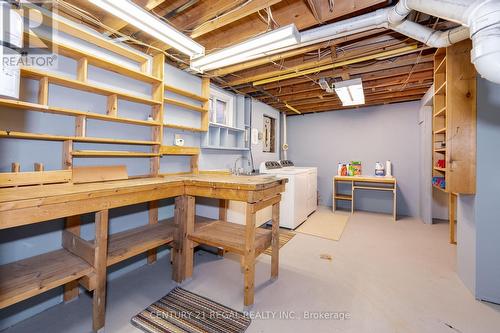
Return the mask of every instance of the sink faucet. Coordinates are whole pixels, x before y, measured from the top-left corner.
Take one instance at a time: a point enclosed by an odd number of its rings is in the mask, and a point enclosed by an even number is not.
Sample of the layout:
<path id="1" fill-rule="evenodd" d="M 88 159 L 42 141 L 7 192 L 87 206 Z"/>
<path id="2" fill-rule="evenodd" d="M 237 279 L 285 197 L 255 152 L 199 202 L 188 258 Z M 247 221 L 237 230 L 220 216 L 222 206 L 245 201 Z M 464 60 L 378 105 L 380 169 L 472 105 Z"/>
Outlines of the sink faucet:
<path id="1" fill-rule="evenodd" d="M 233 174 L 238 176 L 239 174 L 239 169 L 237 169 L 236 165 L 238 162 L 239 161 L 243 159 L 243 156 L 241 156 L 237 158 L 234 163 Z"/>

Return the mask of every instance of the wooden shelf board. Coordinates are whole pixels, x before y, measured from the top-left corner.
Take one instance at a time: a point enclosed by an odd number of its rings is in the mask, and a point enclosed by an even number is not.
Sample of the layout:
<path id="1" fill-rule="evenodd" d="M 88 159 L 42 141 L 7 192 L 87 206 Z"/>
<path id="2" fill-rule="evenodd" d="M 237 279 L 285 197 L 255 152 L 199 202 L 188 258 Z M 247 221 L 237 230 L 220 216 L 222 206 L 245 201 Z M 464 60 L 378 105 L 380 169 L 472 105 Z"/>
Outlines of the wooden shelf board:
<path id="1" fill-rule="evenodd" d="M 208 100 L 208 98 L 190 92 L 173 86 L 165 84 L 164 86 L 166 90 L 185 97 L 196 100 L 200 102 L 207 102 Z"/>
<path id="2" fill-rule="evenodd" d="M 127 259 L 143 253 L 151 249 L 168 244 L 173 241 L 174 233 L 176 229 L 173 218 L 158 221 L 160 222 L 156 224 L 150 224 L 110 235 L 109 240 L 107 265 L 110 266 Z M 195 230 L 212 223 L 214 220 L 203 217 L 196 216 Z"/>
<path id="3" fill-rule="evenodd" d="M 242 255 L 245 251 L 245 227 L 246 226 L 219 220 L 199 228 L 187 237 L 194 241 L 194 242 L 211 246 L 223 248 L 228 251 Z M 255 242 L 256 254 L 260 253 L 269 247 L 271 243 L 271 230 L 267 230 L 262 228 L 256 228 Z"/>
<path id="4" fill-rule="evenodd" d="M 443 129 L 440 129 L 436 131 L 434 131 L 434 134 L 442 134 L 446 133 L 446 128 L 441 128 Z"/>
<path id="5" fill-rule="evenodd" d="M 50 39 L 46 38 L 43 36 L 38 36 L 31 32 L 25 34 L 32 38 L 29 40 L 35 43 L 40 39 L 44 44 L 40 43 L 40 46 L 46 47 L 47 43 L 56 47 L 59 54 L 76 59 L 87 58 L 89 64 L 107 70 L 141 81 L 148 83 L 162 83 L 162 80 L 146 73 L 134 69 L 115 62 L 109 61 L 101 57 L 97 57 L 85 51 L 63 43 Z"/>
<path id="6" fill-rule="evenodd" d="M 336 194 L 334 197 L 334 199 L 339 200 L 352 201 L 352 195 L 342 194 Z"/>
<path id="7" fill-rule="evenodd" d="M 182 108 L 188 109 L 199 112 L 206 112 L 209 111 L 203 108 L 204 107 L 194 105 L 187 103 L 182 102 L 169 98 L 164 98 L 164 102 L 167 104 L 178 106 Z"/>
<path id="8" fill-rule="evenodd" d="M 160 155 L 156 153 L 133 152 L 127 151 L 107 151 L 87 150 L 79 150 L 72 152 L 72 157 L 155 157 Z"/>
<path id="9" fill-rule="evenodd" d="M 226 150 L 243 151 L 248 151 L 249 149 L 250 148 L 242 147 L 228 147 L 210 146 L 202 146 L 201 149 L 207 149 L 222 150 Z"/>
<path id="10" fill-rule="evenodd" d="M 39 112 L 72 116 L 84 116 L 88 118 L 106 121 L 124 123 L 145 126 L 159 126 L 163 125 L 160 122 L 117 117 L 110 116 L 103 114 L 81 111 L 59 107 L 49 106 L 39 104 L 13 100 L 4 99 L 0 98 L 0 105 L 11 108 L 19 110 L 35 111 Z"/>
<path id="11" fill-rule="evenodd" d="M 209 125 L 210 127 L 214 127 L 223 128 L 233 131 L 243 132 L 246 130 L 244 129 L 235 127 L 221 124 L 215 123 L 210 122 Z"/>
<path id="12" fill-rule="evenodd" d="M 157 145 L 161 143 L 159 142 L 136 140 L 116 139 L 100 138 L 86 137 L 64 136 L 44 134 L 32 133 L 19 132 L 11 131 L 0 131 L 0 137 L 9 138 L 25 139 L 30 140 L 59 141 L 64 141 L 71 140 L 76 142 L 97 143 L 119 144 L 134 145 Z"/>
<path id="13" fill-rule="evenodd" d="M 82 259 L 74 255 L 63 249 L 32 257 L 4 265 L 0 266 L 0 308 L 3 308 L 44 292 L 60 286 L 89 274 L 93 271 L 92 267 Z"/>
<path id="14" fill-rule="evenodd" d="M 99 87 L 91 83 L 78 81 L 68 77 L 28 67 L 21 67 L 21 75 L 24 77 L 34 79 L 39 79 L 44 77 L 48 78 L 50 83 L 73 89 L 76 89 L 105 96 L 114 95 L 116 94 L 121 99 L 149 105 L 161 105 L 162 103 L 149 98 L 134 95 L 126 92 L 104 87 Z"/>
<path id="15" fill-rule="evenodd" d="M 444 189 L 440 187 L 433 184 L 433 187 L 441 191 L 446 192 L 446 189 Z"/>
<path id="16" fill-rule="evenodd" d="M 183 130 L 187 131 L 198 132 L 205 132 L 207 131 L 200 128 L 196 128 L 182 125 L 172 124 L 164 124 L 164 127 L 175 129 Z"/>
<path id="17" fill-rule="evenodd" d="M 437 111 L 433 116 L 435 117 L 446 116 L 446 107 L 444 107 Z"/>
<path id="18" fill-rule="evenodd" d="M 439 153 L 446 153 L 446 148 L 441 148 L 437 149 L 434 149 L 434 152 Z"/>
<path id="19" fill-rule="evenodd" d="M 161 146 L 160 149 L 160 155 L 199 155 L 200 153 L 200 149 L 199 147 L 195 147 L 167 146 Z"/>
<path id="20" fill-rule="evenodd" d="M 434 167 L 433 169 L 437 171 L 444 172 L 445 172 L 448 170 L 445 168 Z"/>
<path id="21" fill-rule="evenodd" d="M 440 86 L 435 91 L 434 95 L 442 95 L 446 94 L 446 82 L 445 82 Z"/>

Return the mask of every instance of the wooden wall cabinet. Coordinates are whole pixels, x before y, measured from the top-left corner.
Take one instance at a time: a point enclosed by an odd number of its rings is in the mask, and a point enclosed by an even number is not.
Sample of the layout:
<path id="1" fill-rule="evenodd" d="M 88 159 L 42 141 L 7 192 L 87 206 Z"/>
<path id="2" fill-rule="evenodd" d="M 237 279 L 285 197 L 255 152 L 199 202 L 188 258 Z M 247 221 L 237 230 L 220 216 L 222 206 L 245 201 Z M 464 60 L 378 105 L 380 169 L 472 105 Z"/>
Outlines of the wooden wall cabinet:
<path id="1" fill-rule="evenodd" d="M 433 115 L 433 177 L 444 177 L 446 186 L 442 188 L 434 185 L 439 189 L 449 193 L 474 194 L 476 190 L 476 71 L 470 60 L 471 40 L 462 41 L 445 49 L 438 49 L 435 55 L 434 80 L 435 89 Z"/>

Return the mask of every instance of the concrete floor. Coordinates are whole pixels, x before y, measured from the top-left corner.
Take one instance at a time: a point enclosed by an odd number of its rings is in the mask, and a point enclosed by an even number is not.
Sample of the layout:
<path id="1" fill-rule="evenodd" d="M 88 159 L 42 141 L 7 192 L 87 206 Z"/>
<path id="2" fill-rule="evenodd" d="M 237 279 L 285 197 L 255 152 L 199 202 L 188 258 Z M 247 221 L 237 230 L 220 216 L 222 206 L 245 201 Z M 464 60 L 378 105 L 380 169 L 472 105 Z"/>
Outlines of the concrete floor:
<path id="1" fill-rule="evenodd" d="M 270 257 L 265 255 L 258 257 L 255 304 L 252 310 L 256 316 L 247 332 L 374 332 L 491 333 L 500 331 L 500 306 L 476 301 L 460 281 L 455 271 L 455 247 L 448 244 L 447 224 L 425 225 L 414 219 L 402 219 L 394 224 L 390 216 L 359 212 L 350 219 L 341 240 L 337 242 L 301 234 L 294 237 L 281 251 L 280 279 L 269 283 Z M 113 281 L 109 285 L 105 332 L 140 332 L 128 323 L 131 317 L 175 287 L 170 278 L 170 263 L 164 258 L 152 266 L 145 266 Z M 195 277 L 181 286 L 233 308 L 242 310 L 242 279 L 238 258 L 230 255 L 223 259 L 199 250 L 196 256 Z M 84 294 L 78 300 L 52 308 L 5 331 L 6 333 L 35 332 L 40 333 L 73 332 L 89 332 L 91 325 L 91 299 Z M 315 320 L 297 318 L 315 312 L 347 312 L 351 317 L 346 320 L 319 319 Z M 266 318 L 270 313 L 264 311 L 274 311 L 275 316 L 295 316 L 296 319 Z M 322 253 L 334 257 L 331 261 L 319 258 Z"/>

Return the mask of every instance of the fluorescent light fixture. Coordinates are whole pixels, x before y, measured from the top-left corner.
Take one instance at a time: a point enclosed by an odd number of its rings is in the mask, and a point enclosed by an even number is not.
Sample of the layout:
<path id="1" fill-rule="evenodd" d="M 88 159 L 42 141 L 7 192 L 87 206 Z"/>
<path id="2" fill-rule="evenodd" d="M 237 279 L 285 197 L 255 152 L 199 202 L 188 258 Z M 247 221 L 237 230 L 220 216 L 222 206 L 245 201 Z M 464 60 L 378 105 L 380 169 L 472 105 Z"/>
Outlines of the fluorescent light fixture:
<path id="1" fill-rule="evenodd" d="M 192 58 L 203 56 L 205 51 L 204 47 L 174 28 L 130 1 L 126 0 L 88 0 L 92 3 L 113 15 L 125 21 L 155 38 L 165 43 Z"/>
<path id="2" fill-rule="evenodd" d="M 335 84 L 335 91 L 342 102 L 342 106 L 352 106 L 356 105 L 365 104 L 365 100 L 363 88 L 361 79 L 357 79 L 342 81 Z"/>
<path id="3" fill-rule="evenodd" d="M 191 61 L 191 68 L 199 72 L 203 72 L 243 62 L 265 56 L 277 50 L 296 44 L 300 42 L 300 35 L 294 24 L 291 24 L 263 34 L 262 34 L 245 41 Z"/>

